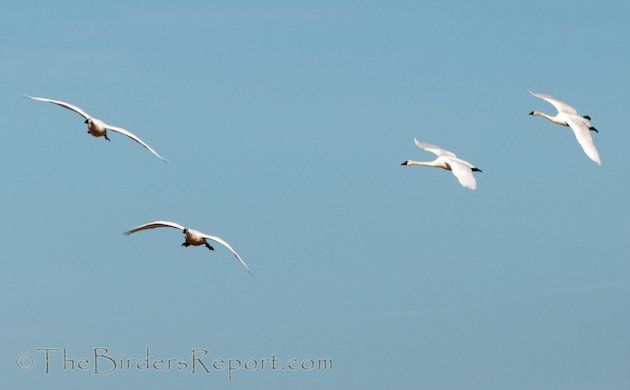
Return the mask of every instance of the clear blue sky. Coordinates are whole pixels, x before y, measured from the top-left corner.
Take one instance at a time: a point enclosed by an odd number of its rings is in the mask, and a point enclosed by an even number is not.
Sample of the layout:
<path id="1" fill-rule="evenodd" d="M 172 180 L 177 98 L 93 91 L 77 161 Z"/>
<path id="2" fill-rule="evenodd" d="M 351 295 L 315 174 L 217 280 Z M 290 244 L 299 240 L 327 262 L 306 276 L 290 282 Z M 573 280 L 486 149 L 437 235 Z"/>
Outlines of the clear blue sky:
<path id="1" fill-rule="evenodd" d="M 0 165 L 2 223 L 0 227 L 0 387 L 8 389 L 114 388 L 441 389 L 623 390 L 630 388 L 630 224 L 630 133 L 626 119 L 630 105 L 629 2 L 553 1 L 549 2 L 328 1 L 206 2 L 3 2 L 0 20 L 0 66 L 2 117 Z M 142 358 L 148 346 L 152 358 L 190 358 L 191 348 L 206 348 L 209 358 L 228 358 L 333 359 L 333 370 L 263 370 L 199 373 L 134 369 L 96 376 L 92 371 L 64 370 L 58 354 L 51 357 L 51 372 L 44 375 L 43 354 L 37 348 L 66 347 L 74 360 L 93 357 L 93 347 L 107 347 L 113 357 Z M 528 94 L 530 90 L 551 94 L 573 105 L 601 131 L 593 136 L 604 162 L 600 168 L 584 155 L 570 130 L 527 115 L 533 108 L 554 114 L 554 107 Z M 400 167 L 406 159 L 425 160 L 434 157 L 413 145 L 413 137 L 448 148 L 481 168 L 477 192 L 464 189 L 445 170 Z M 52 105 L 23 99 L 23 93 L 68 101 L 107 121 L 135 132 L 171 162 L 165 164 L 126 138 L 111 133 L 111 143 L 88 135 L 80 116 Z M 257 275 L 252 279 L 225 249 L 181 248 L 182 234 L 170 228 L 123 236 L 129 228 L 157 219 L 171 220 L 227 239 Z M 16 367 L 21 353 L 32 354 L 34 367 L 25 373 Z"/>

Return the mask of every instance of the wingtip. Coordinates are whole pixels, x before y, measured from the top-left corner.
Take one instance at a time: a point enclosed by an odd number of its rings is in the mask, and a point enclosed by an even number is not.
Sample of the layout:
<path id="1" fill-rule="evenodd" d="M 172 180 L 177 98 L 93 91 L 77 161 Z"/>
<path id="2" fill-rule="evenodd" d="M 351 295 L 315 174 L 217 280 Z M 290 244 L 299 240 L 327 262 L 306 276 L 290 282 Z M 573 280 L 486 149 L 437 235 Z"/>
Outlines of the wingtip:
<path id="1" fill-rule="evenodd" d="M 241 263 L 243 266 L 252 277 L 254 277 L 254 275 L 253 273 L 246 264 L 243 260 L 237 257 L 237 258 Z"/>
<path id="2" fill-rule="evenodd" d="M 146 148 L 158 158 L 162 161 L 166 163 L 167 163 L 170 161 L 161 156 L 161 155 L 151 148 Z"/>

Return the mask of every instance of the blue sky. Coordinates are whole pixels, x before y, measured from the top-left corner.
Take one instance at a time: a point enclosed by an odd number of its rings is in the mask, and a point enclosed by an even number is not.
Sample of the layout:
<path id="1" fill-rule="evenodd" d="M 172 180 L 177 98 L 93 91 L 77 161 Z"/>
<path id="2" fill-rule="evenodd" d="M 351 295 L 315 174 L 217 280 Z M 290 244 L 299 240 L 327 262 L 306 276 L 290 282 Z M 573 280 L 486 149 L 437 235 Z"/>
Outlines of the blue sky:
<path id="1" fill-rule="evenodd" d="M 0 268 L 0 382 L 3 388 L 233 388 L 272 387 L 276 388 L 553 389 L 627 389 L 630 385 L 629 249 L 630 186 L 627 124 L 630 4 L 621 1 L 439 2 L 161 2 L 24 2 L 5 2 L 0 20 L 0 61 L 4 131 L 0 132 L 1 225 Z M 149 347 L 152 359 L 190 357 L 192 348 L 206 348 L 209 358 L 238 359 L 332 359 L 333 370 L 246 370 L 213 372 L 120 370 L 104 376 L 88 371 L 64 370 L 57 354 L 51 358 L 51 373 L 44 373 L 42 348 L 66 347 L 72 358 L 91 358 L 95 347 L 107 347 L 114 357 L 142 358 Z M 534 109 L 554 114 L 553 106 L 528 94 L 529 90 L 552 94 L 591 116 L 600 133 L 593 136 L 603 162 L 600 168 L 585 156 L 569 130 L 526 114 Z M 402 161 L 434 158 L 413 144 L 413 137 L 445 147 L 481 168 L 476 192 L 461 188 L 451 174 L 437 169 L 400 167 Z M 80 117 L 59 107 L 22 98 L 24 93 L 72 102 L 98 118 L 133 131 L 171 161 L 166 165 L 131 141 L 111 133 L 111 143 L 88 135 Z M 158 219 L 172 220 L 228 240 L 257 275 L 252 279 L 225 249 L 181 248 L 182 234 L 168 228 L 124 236 L 129 228 Z M 23 352 L 34 357 L 32 370 L 22 372 L 17 366 Z"/>

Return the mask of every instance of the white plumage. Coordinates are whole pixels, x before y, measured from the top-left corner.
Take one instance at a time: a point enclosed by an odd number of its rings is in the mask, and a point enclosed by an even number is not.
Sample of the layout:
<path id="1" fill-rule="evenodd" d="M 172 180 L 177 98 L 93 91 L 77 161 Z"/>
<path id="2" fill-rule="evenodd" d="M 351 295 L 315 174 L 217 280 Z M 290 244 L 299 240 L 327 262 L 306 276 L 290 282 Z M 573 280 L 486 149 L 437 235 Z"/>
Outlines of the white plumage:
<path id="1" fill-rule="evenodd" d="M 210 240 L 219 243 L 228 249 L 251 275 L 253 276 L 253 274 L 247 265 L 232 247 L 232 246 L 220 237 L 208 235 L 199 231 L 187 228 L 174 222 L 166 221 L 154 221 L 136 227 L 124 233 L 128 235 L 144 230 L 165 227 L 175 228 L 181 230 L 185 237 L 185 242 L 181 245 L 186 247 L 190 245 L 196 246 L 205 245 L 209 250 L 214 250 L 206 240 Z"/>
<path id="2" fill-rule="evenodd" d="M 436 155 L 437 157 L 434 161 L 426 162 L 422 162 L 411 160 L 407 160 L 400 165 L 413 166 L 425 166 L 436 167 L 451 171 L 458 180 L 461 185 L 469 189 L 474 190 L 476 189 L 476 180 L 473 174 L 474 170 L 480 172 L 482 171 L 470 163 L 457 157 L 454 153 L 434 145 L 422 142 L 414 138 L 415 144 L 420 148 Z"/>
<path id="3" fill-rule="evenodd" d="M 143 146 L 163 161 L 168 162 L 151 147 L 134 134 L 127 130 L 126 129 L 110 125 L 101 120 L 92 117 L 80 108 L 71 104 L 61 101 L 51 99 L 35 97 L 24 95 L 26 97 L 33 100 L 52 103 L 75 112 L 84 117 L 88 128 L 88 133 L 95 137 L 100 137 L 102 136 L 109 141 L 107 134 L 108 129 L 126 136 Z"/>
<path id="4" fill-rule="evenodd" d="M 592 126 L 590 117 L 586 116 L 581 116 L 577 113 L 576 109 L 566 103 L 546 94 L 530 92 L 533 96 L 540 98 L 550 103 L 557 109 L 558 113 L 553 116 L 534 110 L 529 115 L 540 116 L 554 123 L 570 127 L 573 131 L 578 142 L 587 156 L 597 164 L 601 166 L 601 161 L 599 153 L 595 146 L 592 138 L 591 131 L 598 131 Z"/>

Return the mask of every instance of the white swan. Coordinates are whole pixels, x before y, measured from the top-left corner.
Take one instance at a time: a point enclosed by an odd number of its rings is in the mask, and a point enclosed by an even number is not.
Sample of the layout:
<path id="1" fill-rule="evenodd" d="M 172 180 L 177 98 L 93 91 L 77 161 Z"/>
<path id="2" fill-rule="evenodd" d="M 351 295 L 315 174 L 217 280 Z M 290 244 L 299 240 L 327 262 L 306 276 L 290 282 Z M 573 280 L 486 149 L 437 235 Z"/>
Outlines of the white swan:
<path id="1" fill-rule="evenodd" d="M 88 133 L 95 137 L 99 137 L 104 136 L 106 140 L 110 140 L 107 135 L 107 129 L 125 135 L 138 143 L 150 151 L 159 158 L 166 162 L 168 161 L 161 156 L 151 147 L 134 134 L 125 129 L 109 125 L 101 120 L 92 117 L 80 108 L 71 104 L 64 102 L 45 98 L 33 97 L 28 95 L 24 95 L 25 97 L 33 100 L 52 103 L 75 112 L 84 117 L 88 128 Z"/>
<path id="2" fill-rule="evenodd" d="M 424 166 L 437 167 L 451 171 L 458 180 L 461 185 L 472 190 L 476 190 L 476 181 L 473 172 L 480 172 L 482 171 L 470 163 L 457 157 L 456 155 L 449 151 L 427 143 L 423 143 L 414 138 L 415 144 L 420 148 L 435 154 L 437 157 L 434 161 L 428 162 L 420 162 L 412 160 L 407 160 L 400 165 L 413 166 Z"/>
<path id="3" fill-rule="evenodd" d="M 181 230 L 185 236 L 185 242 L 180 245 L 187 247 L 191 245 L 196 246 L 205 245 L 210 250 L 215 250 L 206 240 L 211 240 L 217 242 L 227 248 L 239 261 L 249 273 L 253 276 L 253 273 L 242 259 L 231 246 L 231 245 L 219 237 L 213 236 L 191 229 L 185 227 L 176 223 L 167 221 L 155 221 L 138 226 L 124 233 L 127 235 L 144 230 L 165 227 L 169 227 Z"/>
<path id="4" fill-rule="evenodd" d="M 601 165 L 601 160 L 598 152 L 595 146 L 591 135 L 591 131 L 599 132 L 591 125 L 591 118 L 588 116 L 580 116 L 575 109 L 566 103 L 559 100 L 549 95 L 539 93 L 529 92 L 534 96 L 540 98 L 550 103 L 559 111 L 554 117 L 536 110 L 530 112 L 530 115 L 540 116 L 554 123 L 569 127 L 573 130 L 577 140 L 589 158 L 599 165 Z"/>

